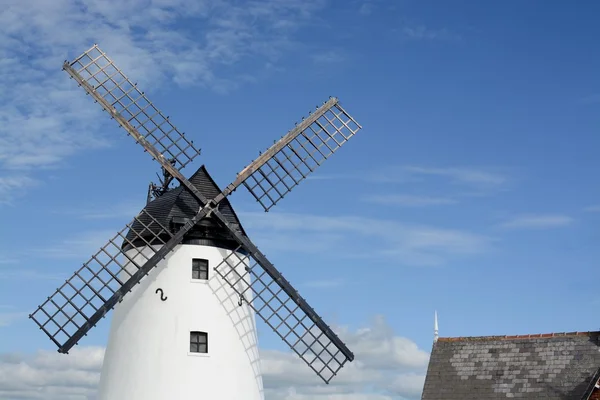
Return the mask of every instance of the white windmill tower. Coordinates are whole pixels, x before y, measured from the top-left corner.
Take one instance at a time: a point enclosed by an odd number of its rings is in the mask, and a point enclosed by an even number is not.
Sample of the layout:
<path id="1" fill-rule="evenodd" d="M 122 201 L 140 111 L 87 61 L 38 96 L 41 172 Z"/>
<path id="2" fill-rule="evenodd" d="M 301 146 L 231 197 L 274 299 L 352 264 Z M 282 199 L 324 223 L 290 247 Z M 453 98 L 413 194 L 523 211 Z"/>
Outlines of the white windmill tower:
<path id="1" fill-rule="evenodd" d="M 221 191 L 203 166 L 187 180 L 180 171 L 200 153 L 96 45 L 72 62 L 65 62 L 63 69 L 162 166 L 164 177 L 162 186 L 151 185 L 147 206 L 90 259 L 30 316 L 58 347 L 59 353 L 67 353 L 111 309 L 115 308 L 100 384 L 99 400 L 142 400 L 187 399 L 251 400 L 263 398 L 255 319 L 256 314 L 281 337 L 297 355 L 328 384 L 347 361 L 354 360 L 352 352 L 248 238 L 227 197 L 243 184 L 267 211 L 362 127 L 332 97 L 238 174 L 235 180 Z M 173 178 L 181 184 L 175 188 L 168 188 Z"/>

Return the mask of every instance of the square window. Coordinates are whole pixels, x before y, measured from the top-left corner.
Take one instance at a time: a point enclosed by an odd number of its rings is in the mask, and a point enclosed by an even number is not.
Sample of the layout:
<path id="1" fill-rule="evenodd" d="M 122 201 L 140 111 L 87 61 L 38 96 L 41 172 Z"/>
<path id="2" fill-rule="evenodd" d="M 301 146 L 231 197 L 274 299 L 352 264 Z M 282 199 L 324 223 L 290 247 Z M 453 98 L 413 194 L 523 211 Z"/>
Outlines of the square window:
<path id="1" fill-rule="evenodd" d="M 207 332 L 191 331 L 190 334 L 190 352 L 197 353 L 208 353 L 207 342 Z"/>
<path id="2" fill-rule="evenodd" d="M 204 259 L 193 259 L 192 262 L 192 279 L 198 279 L 207 280 L 208 278 L 208 260 Z"/>

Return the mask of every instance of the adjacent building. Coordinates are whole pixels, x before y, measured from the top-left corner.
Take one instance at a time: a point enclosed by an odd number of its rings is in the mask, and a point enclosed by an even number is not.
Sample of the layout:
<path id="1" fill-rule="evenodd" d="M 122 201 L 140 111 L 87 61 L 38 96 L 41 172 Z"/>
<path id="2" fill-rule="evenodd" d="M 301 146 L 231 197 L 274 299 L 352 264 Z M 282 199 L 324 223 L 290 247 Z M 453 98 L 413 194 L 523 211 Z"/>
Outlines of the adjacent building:
<path id="1" fill-rule="evenodd" d="M 509 336 L 438 338 L 436 320 L 436 334 L 423 391 L 422 400 L 479 400 L 496 399 L 593 400 L 600 400 L 600 332 L 580 332 Z"/>

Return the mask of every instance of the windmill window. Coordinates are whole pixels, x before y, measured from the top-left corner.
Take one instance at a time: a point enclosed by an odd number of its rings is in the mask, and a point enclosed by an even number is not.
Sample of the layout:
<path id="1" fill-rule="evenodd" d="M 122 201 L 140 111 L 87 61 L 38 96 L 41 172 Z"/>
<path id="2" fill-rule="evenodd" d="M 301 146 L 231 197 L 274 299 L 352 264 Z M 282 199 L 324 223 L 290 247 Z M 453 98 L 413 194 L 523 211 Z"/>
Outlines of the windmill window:
<path id="1" fill-rule="evenodd" d="M 207 280 L 208 278 L 208 260 L 204 259 L 193 259 L 192 262 L 192 279 L 196 279 Z"/>
<path id="2" fill-rule="evenodd" d="M 208 347 L 207 338 L 208 334 L 206 332 L 192 331 L 190 334 L 190 353 L 208 353 Z"/>

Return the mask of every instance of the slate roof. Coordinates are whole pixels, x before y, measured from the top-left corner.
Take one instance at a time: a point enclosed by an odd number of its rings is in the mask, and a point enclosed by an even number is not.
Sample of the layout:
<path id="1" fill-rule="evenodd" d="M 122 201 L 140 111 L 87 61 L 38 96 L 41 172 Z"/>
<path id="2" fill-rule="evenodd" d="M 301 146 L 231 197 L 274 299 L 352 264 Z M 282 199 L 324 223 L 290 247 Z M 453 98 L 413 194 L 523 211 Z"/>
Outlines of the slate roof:
<path id="1" fill-rule="evenodd" d="M 177 223 L 193 217 L 199 210 L 200 204 L 192 194 L 181 185 L 170 190 L 147 204 L 144 210 L 157 220 L 163 226 L 175 232 Z M 184 238 L 183 243 L 190 243 L 210 245 L 226 248 L 235 248 L 236 244 L 227 230 L 219 226 L 213 218 L 209 217 L 201 220 Z M 221 192 L 219 188 L 203 165 L 188 179 L 206 198 L 211 199 Z M 246 234 L 236 214 L 227 198 L 219 203 L 219 209 L 229 223 L 239 232 L 245 236 Z M 128 240 L 133 240 L 136 236 L 135 232 L 144 232 L 144 227 L 136 221 L 126 236 Z M 147 225 L 151 221 L 146 215 L 146 218 L 140 217 L 143 223 Z M 143 241 L 137 240 L 136 245 L 144 246 Z M 158 229 L 151 229 L 155 234 L 159 231 L 158 226 L 154 225 Z M 149 234 L 146 238 L 153 236 Z M 123 247 L 128 248 L 124 243 Z"/>
<path id="2" fill-rule="evenodd" d="M 579 400 L 588 398 L 600 376 L 600 332 L 573 333 L 508 336 L 441 338 L 434 344 L 430 359 L 422 396 L 422 400 L 475 400 L 517 398 L 526 399 L 565 400 Z"/>

